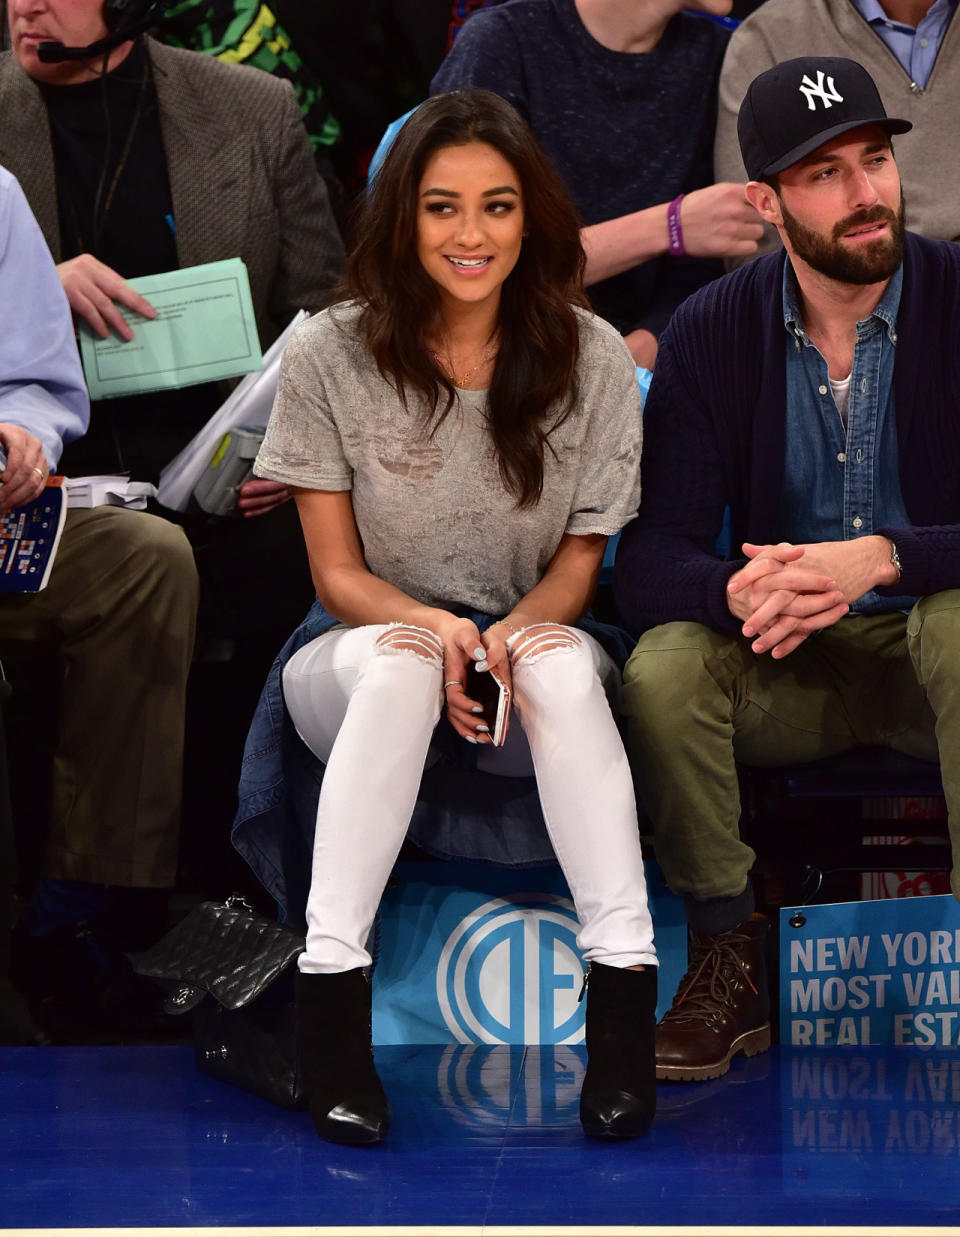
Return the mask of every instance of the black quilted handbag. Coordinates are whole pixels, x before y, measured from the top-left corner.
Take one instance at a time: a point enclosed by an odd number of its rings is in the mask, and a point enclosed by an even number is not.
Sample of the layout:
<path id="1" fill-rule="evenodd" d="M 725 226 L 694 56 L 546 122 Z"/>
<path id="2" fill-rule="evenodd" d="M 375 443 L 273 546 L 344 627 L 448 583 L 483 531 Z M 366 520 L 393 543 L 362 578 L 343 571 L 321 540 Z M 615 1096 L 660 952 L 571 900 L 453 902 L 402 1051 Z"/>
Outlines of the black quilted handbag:
<path id="1" fill-rule="evenodd" d="M 249 1091 L 286 1108 L 305 1109 L 307 1104 L 295 1048 L 294 962 L 304 948 L 304 939 L 276 922 L 258 914 L 241 898 L 233 895 L 226 903 L 202 902 L 150 949 L 132 958 L 134 970 L 161 983 L 168 991 L 164 1004 L 167 1013 L 192 1015 L 196 1065 L 201 1072 Z"/>

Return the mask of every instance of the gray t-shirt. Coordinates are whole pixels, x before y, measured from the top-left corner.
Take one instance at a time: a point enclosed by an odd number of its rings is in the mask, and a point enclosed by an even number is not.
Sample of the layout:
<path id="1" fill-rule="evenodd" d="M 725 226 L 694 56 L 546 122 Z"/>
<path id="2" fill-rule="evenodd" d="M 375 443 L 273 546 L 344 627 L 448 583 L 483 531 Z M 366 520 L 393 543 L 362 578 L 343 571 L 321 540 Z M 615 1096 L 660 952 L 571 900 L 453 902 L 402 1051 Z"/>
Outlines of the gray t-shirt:
<path id="1" fill-rule="evenodd" d="M 315 316 L 298 328 L 283 356 L 277 397 L 255 468 L 257 475 L 299 487 L 330 491 L 352 490 L 352 503 L 368 569 L 419 601 L 446 608 L 459 603 L 486 613 L 506 613 L 539 582 L 564 533 L 613 535 L 636 514 L 640 491 L 641 402 L 634 363 L 620 335 L 605 321 L 578 309 L 581 347 L 578 365 L 579 399 L 567 419 L 548 436 L 552 449 L 545 452 L 543 494 L 537 505 L 521 510 L 502 484 L 485 416 L 486 392 L 461 390 L 448 416 L 432 435 L 413 395 L 406 411 L 394 389 L 380 374 L 357 329 L 358 307 L 342 303 Z"/>

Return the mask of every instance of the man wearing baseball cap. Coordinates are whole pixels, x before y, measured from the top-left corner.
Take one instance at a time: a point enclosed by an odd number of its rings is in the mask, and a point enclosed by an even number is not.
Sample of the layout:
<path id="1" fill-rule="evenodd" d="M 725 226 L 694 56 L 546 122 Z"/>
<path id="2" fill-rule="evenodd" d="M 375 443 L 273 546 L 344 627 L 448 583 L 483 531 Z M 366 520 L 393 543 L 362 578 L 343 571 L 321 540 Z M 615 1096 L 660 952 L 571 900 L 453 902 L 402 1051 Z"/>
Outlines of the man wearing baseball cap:
<path id="1" fill-rule="evenodd" d="M 641 638 L 624 672 L 631 751 L 667 881 L 685 900 L 690 927 L 690 968 L 658 1030 L 658 1077 L 682 1080 L 717 1077 L 737 1052 L 751 1055 L 769 1046 L 769 1006 L 763 957 L 767 920 L 755 913 L 749 875 L 755 853 L 738 836 L 740 805 L 735 763 L 770 765 L 808 761 L 872 743 L 940 761 L 954 847 L 953 892 L 960 898 L 960 427 L 960 247 L 904 232 L 902 191 L 890 139 L 911 124 L 887 115 L 870 75 L 853 60 L 808 57 L 779 64 L 752 81 L 739 113 L 739 135 L 752 205 L 779 232 L 784 248 L 718 280 L 685 301 L 664 334 L 645 414 L 644 493 L 639 518 L 623 531 L 613 585 L 624 618 Z M 725 559 L 714 549 L 727 507 L 733 543 Z"/>
<path id="2" fill-rule="evenodd" d="M 737 134 L 738 112 L 749 84 L 758 74 L 786 59 L 798 56 L 845 56 L 860 62 L 872 76 L 889 113 L 913 122 L 915 130 L 909 141 L 897 144 L 898 167 L 907 198 L 907 227 L 927 237 L 960 241 L 960 128 L 957 124 L 957 104 L 960 87 L 960 19 L 957 15 L 958 0 L 766 0 L 733 32 L 725 54 L 719 82 L 714 157 L 715 178 L 720 181 L 747 180 Z M 767 227 L 759 246 L 762 253 L 780 247 L 775 228 Z M 728 269 L 745 262 L 742 258 L 728 261 Z"/>

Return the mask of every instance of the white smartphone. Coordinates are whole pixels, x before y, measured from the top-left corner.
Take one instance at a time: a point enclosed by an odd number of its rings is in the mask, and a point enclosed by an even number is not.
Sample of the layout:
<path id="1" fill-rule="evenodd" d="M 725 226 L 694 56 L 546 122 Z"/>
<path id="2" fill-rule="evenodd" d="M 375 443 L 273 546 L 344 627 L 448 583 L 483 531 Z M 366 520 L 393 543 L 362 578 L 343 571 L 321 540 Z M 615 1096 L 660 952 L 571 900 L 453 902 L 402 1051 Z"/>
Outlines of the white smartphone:
<path id="1" fill-rule="evenodd" d="M 496 670 L 476 671 L 474 662 L 468 662 L 466 679 L 465 694 L 483 707 L 483 718 L 489 729 L 491 742 L 496 746 L 502 746 L 505 740 L 511 705 L 511 688 Z"/>

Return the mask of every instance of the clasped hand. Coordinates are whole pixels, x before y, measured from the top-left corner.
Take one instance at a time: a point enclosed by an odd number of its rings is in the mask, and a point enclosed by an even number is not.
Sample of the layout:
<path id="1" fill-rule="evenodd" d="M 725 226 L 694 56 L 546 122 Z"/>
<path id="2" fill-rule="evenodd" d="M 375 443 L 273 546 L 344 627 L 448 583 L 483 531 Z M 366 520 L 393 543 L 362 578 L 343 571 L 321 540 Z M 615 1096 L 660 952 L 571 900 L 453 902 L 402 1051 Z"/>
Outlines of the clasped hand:
<path id="1" fill-rule="evenodd" d="M 483 717 L 481 704 L 467 696 L 465 688 L 468 665 L 473 664 L 482 672 L 495 668 L 507 685 L 511 683 L 510 655 L 506 645 L 505 629 L 498 626 L 490 628 L 481 635 L 475 624 L 469 619 L 455 619 L 440 633 L 444 646 L 444 692 L 448 719 L 460 737 L 482 743 L 491 742 Z"/>
<path id="2" fill-rule="evenodd" d="M 856 586 L 842 559 L 848 555 L 831 553 L 831 547 L 853 545 L 857 543 L 826 543 L 814 547 L 787 543 L 759 546 L 744 542 L 743 552 L 752 561 L 731 576 L 727 586 L 727 603 L 732 614 L 743 621 L 742 632 L 746 638 L 754 637 L 751 647 L 756 654 L 769 652 L 774 659 L 781 659 L 796 649 L 811 633 L 831 626 L 847 613 L 850 603 L 866 589 L 848 597 L 839 576 L 847 577 L 850 589 Z"/>

